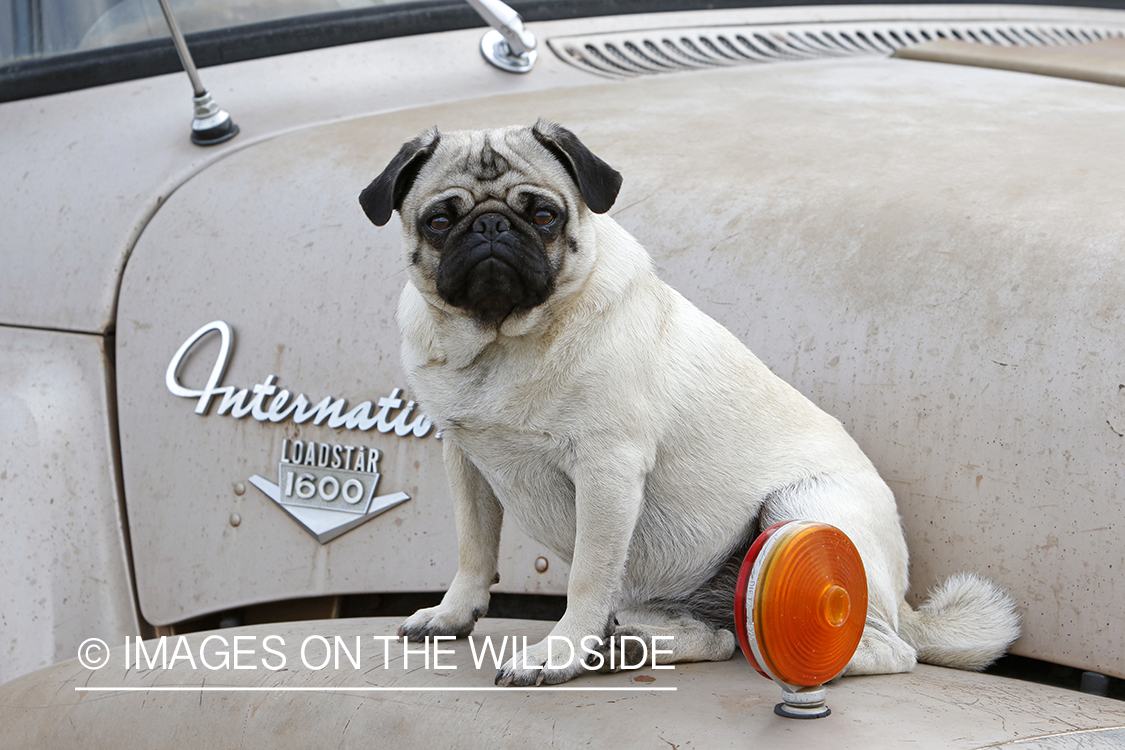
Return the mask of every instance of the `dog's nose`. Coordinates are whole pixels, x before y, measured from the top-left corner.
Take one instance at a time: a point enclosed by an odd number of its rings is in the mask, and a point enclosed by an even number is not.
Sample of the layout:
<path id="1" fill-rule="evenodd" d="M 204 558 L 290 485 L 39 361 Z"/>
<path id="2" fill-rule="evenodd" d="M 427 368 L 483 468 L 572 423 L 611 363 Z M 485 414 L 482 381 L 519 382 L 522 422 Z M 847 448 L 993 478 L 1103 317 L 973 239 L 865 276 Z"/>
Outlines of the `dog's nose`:
<path id="1" fill-rule="evenodd" d="M 473 222 L 472 228 L 473 232 L 481 234 L 487 239 L 492 240 L 510 229 L 510 222 L 503 216 L 496 213 L 488 213 L 480 216 Z"/>

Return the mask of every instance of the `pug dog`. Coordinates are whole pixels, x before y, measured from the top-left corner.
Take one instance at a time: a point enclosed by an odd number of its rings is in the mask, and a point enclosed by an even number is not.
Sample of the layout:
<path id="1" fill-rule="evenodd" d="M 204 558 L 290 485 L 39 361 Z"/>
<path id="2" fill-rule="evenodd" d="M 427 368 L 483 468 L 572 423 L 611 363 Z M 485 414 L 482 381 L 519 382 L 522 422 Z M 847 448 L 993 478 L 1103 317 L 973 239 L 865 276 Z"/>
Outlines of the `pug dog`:
<path id="1" fill-rule="evenodd" d="M 441 133 L 434 129 L 408 142 L 360 195 L 361 208 L 376 226 L 386 225 L 396 209 L 402 219 L 402 256 L 408 277 L 397 311 L 405 372 L 420 403 L 440 430 L 457 529 L 458 569 L 440 604 L 409 616 L 398 632 L 414 641 L 429 636 L 466 636 L 489 607 L 489 587 L 497 581 L 501 523 L 506 517 L 571 564 L 565 613 L 550 633 L 574 646 L 643 640 L 663 663 L 729 659 L 735 649 L 733 593 L 738 567 L 754 537 L 774 523 L 794 519 L 827 522 L 846 532 L 862 556 L 870 592 L 863 637 L 844 674 L 896 673 L 911 670 L 917 661 L 979 670 L 1003 653 L 1020 631 L 1013 603 L 997 586 L 973 574 L 951 576 L 917 611 L 906 604 L 908 552 L 892 492 L 842 425 L 769 370 L 736 337 L 658 278 L 646 250 L 607 214 L 618 194 L 623 178 L 564 127 L 541 121 L 532 127 Z M 506 662 L 495 678 L 498 685 L 555 684 L 581 674 L 594 660 L 548 661 L 548 638 Z"/>

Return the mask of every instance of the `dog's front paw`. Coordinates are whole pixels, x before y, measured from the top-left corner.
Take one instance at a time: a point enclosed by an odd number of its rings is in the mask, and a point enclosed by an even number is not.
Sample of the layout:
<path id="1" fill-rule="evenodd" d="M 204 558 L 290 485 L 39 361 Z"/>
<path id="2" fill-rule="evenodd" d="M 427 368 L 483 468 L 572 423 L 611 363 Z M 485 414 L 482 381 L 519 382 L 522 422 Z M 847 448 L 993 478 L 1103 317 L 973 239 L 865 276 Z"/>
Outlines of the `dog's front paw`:
<path id="1" fill-rule="evenodd" d="M 473 631 L 476 622 L 484 613 L 487 608 L 456 609 L 448 607 L 443 604 L 434 607 L 420 609 L 402 623 L 398 629 L 398 635 L 407 637 L 409 641 L 418 642 L 423 641 L 426 637 L 443 636 L 466 637 Z"/>
<path id="2" fill-rule="evenodd" d="M 565 682 L 575 677 L 587 669 L 585 661 L 564 645 L 560 648 L 561 638 L 552 640 L 546 639 L 526 648 L 503 665 L 496 675 L 495 684 L 499 686 L 526 686 L 547 684 L 551 685 Z"/>

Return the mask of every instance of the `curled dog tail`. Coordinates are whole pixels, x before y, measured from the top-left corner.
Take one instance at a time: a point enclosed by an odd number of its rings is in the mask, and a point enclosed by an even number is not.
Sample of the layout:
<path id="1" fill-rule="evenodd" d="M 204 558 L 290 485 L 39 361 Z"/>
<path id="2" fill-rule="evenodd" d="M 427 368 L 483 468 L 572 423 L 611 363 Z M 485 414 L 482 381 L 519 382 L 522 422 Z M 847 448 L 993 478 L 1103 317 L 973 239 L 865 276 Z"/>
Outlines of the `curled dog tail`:
<path id="1" fill-rule="evenodd" d="M 991 581 L 972 573 L 959 573 L 950 577 L 932 590 L 927 601 L 915 610 L 903 602 L 899 614 L 899 635 L 917 651 L 919 661 L 937 665 L 976 671 L 982 670 L 1005 653 L 1010 644 L 1020 635 L 1020 617 L 1010 596 Z"/>

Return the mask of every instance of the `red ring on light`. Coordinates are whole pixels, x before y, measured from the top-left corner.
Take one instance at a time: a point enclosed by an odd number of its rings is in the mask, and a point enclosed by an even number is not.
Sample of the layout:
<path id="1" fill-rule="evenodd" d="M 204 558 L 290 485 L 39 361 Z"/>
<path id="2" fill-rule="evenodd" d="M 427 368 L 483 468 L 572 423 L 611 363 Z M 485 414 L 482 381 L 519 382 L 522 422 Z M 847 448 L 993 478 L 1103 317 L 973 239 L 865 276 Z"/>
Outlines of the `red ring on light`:
<path id="1" fill-rule="evenodd" d="M 736 592 L 735 620 L 739 642 L 746 657 L 758 672 L 783 684 L 799 687 L 822 685 L 844 669 L 857 648 L 866 619 L 867 603 L 866 577 L 858 551 L 843 532 L 828 524 L 793 520 L 771 526 L 753 543 L 741 567 Z"/>
<path id="2" fill-rule="evenodd" d="M 741 650 L 753 668 L 768 679 L 772 679 L 755 660 L 749 639 L 748 626 L 748 617 L 753 607 L 747 603 L 747 595 L 754 564 L 767 540 L 782 527 L 792 521 L 784 521 L 766 528 L 753 542 L 741 566 L 735 589 L 735 631 Z"/>

